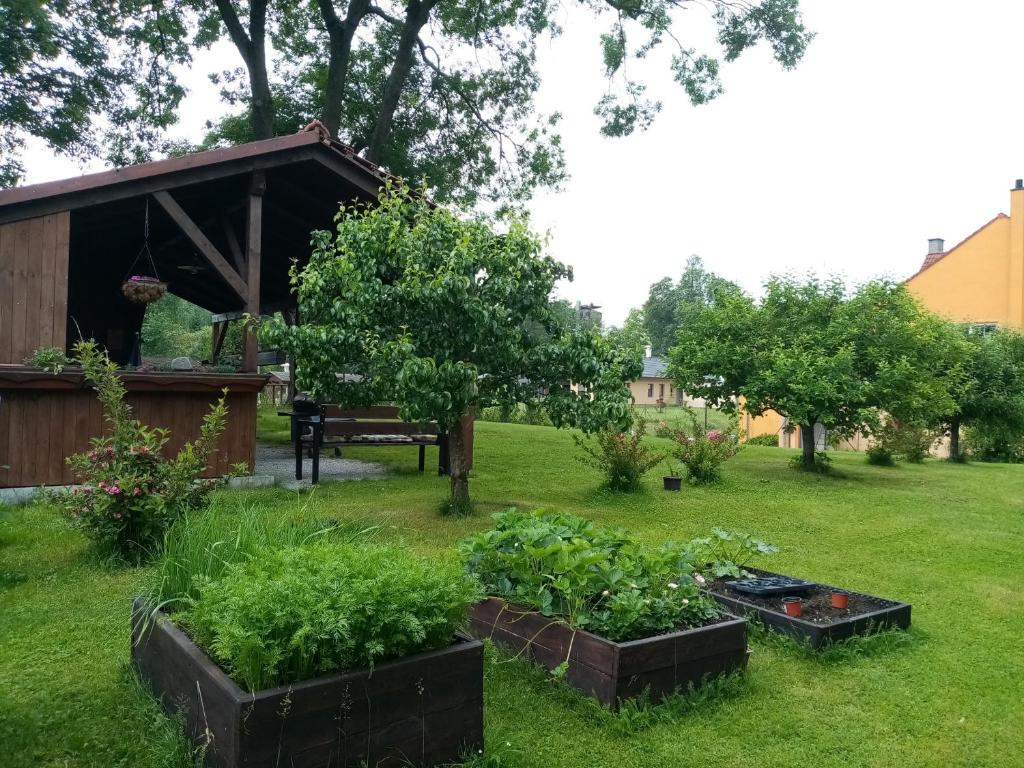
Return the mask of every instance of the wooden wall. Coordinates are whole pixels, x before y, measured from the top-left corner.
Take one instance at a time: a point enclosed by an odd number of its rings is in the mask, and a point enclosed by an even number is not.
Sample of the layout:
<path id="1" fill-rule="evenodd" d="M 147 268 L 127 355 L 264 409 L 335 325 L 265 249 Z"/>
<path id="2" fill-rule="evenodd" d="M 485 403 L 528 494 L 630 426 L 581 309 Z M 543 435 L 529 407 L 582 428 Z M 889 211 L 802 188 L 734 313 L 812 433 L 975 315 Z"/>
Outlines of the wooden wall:
<path id="1" fill-rule="evenodd" d="M 99 401 L 91 389 L 72 390 L 8 390 L 0 392 L 4 402 L 0 408 L 0 487 L 12 487 L 67 484 L 74 481 L 64 458 L 88 448 L 90 438 L 103 433 L 105 426 Z M 173 456 L 184 442 L 193 440 L 198 436 L 202 418 L 218 395 L 211 393 L 157 391 L 153 392 L 129 392 L 128 401 L 133 406 L 134 416 L 148 426 L 171 429 L 171 438 L 164 450 L 165 455 Z M 229 414 L 227 427 L 220 440 L 210 476 L 224 475 L 232 463 L 247 462 L 251 470 L 254 460 L 257 393 L 228 393 L 227 400 Z"/>
<path id="2" fill-rule="evenodd" d="M 20 364 L 38 347 L 53 346 L 65 348 L 67 329 L 68 264 L 70 221 L 69 211 L 62 212 L 0 225 L 0 364 Z"/>

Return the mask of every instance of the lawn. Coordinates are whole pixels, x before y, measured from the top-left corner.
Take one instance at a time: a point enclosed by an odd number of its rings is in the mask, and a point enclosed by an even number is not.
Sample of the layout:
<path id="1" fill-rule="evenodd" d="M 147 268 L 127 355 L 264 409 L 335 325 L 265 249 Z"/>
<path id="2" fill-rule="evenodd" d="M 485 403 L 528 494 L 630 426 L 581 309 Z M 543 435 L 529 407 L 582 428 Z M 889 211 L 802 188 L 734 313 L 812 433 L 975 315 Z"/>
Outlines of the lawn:
<path id="1" fill-rule="evenodd" d="M 627 528 L 648 543 L 691 538 L 716 525 L 750 531 L 781 546 L 770 568 L 913 603 L 915 625 L 907 636 L 886 636 L 819 657 L 773 637 L 754 636 L 749 672 L 741 683 L 682 706 L 612 714 L 518 661 L 490 652 L 486 669 L 486 719 L 489 765 L 566 767 L 783 766 L 1019 766 L 1024 752 L 1024 645 L 1024 577 L 1020 565 L 1024 527 L 1024 466 L 929 463 L 892 469 L 868 467 L 857 454 L 835 454 L 836 477 L 807 476 L 788 469 L 789 450 L 750 447 L 727 465 L 722 486 L 664 493 L 656 469 L 640 494 L 622 496 L 601 491 L 596 476 L 576 462 L 571 434 L 544 427 L 478 423 L 475 467 L 471 488 L 481 510 L 469 519 L 441 519 L 436 512 L 446 480 L 415 472 L 415 450 L 364 449 L 363 456 L 390 464 L 397 473 L 388 479 L 321 486 L 310 494 L 271 489 L 218 493 L 215 514 L 230 514 L 242 505 L 260 505 L 268 514 L 370 520 L 425 555 L 443 555 L 463 536 L 488 525 L 488 513 L 510 505 L 564 510 Z M 82 539 L 45 506 L 0 510 L 0 742 L 5 767 L 185 766 L 176 730 L 124 671 L 128 655 L 128 602 L 144 573 L 91 562 Z M 263 431 L 280 428 L 265 416 Z"/>

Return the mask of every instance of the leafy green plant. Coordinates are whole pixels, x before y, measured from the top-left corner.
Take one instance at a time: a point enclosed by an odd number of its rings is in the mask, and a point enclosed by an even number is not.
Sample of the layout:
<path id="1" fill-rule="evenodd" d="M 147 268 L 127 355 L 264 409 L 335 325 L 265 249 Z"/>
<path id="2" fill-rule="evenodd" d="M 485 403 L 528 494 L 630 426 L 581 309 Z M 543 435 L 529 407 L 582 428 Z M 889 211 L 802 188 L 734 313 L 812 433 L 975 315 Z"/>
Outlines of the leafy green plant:
<path id="1" fill-rule="evenodd" d="M 986 462 L 1024 463 L 1024 435 L 1021 431 L 996 424 L 987 424 L 979 426 L 969 426 L 965 431 L 966 452 L 961 455 L 969 455 L 971 458 Z"/>
<path id="2" fill-rule="evenodd" d="M 687 546 L 686 557 L 700 573 L 716 579 L 726 577 L 743 578 L 746 574 L 745 567 L 757 557 L 773 554 L 778 551 L 777 547 L 745 533 L 731 532 L 717 527 L 712 529 L 711 536 L 692 540 Z"/>
<path id="3" fill-rule="evenodd" d="M 618 491 L 634 491 L 639 488 L 643 475 L 663 460 L 664 456 L 652 450 L 643 443 L 647 426 L 642 419 L 635 419 L 630 432 L 622 432 L 613 427 L 607 427 L 584 439 L 574 434 L 575 443 L 582 451 L 581 462 L 600 471 L 605 476 L 607 488 Z"/>
<path id="4" fill-rule="evenodd" d="M 450 645 L 471 604 L 481 597 L 478 583 L 461 571 L 457 562 L 416 557 L 397 547 L 371 544 L 340 544 L 324 542 L 269 551 L 230 565 L 219 579 L 201 578 L 198 598 L 187 612 L 174 617 L 192 631 L 197 642 L 238 682 L 251 691 L 295 682 L 334 672 L 372 667 L 379 662 Z"/>
<path id="5" fill-rule="evenodd" d="M 161 555 L 147 575 L 142 591 L 147 603 L 154 609 L 169 611 L 186 610 L 198 599 L 200 583 L 221 578 L 231 566 L 253 557 L 265 549 L 304 545 L 318 541 L 345 543 L 371 540 L 379 530 L 378 526 L 349 521 L 339 522 L 305 519 L 306 510 L 304 502 L 295 512 L 296 518 L 279 512 L 270 515 L 262 503 L 247 502 L 236 508 L 222 509 L 215 501 L 209 509 L 200 513 L 189 513 L 176 520 L 166 533 Z"/>
<path id="6" fill-rule="evenodd" d="M 227 409 L 223 397 L 214 404 L 204 418 L 198 439 L 183 446 L 174 458 L 165 458 L 161 452 L 170 436 L 168 430 L 147 427 L 132 417 L 132 410 L 125 400 L 126 390 L 117 373 L 117 366 L 92 342 L 82 342 L 75 345 L 75 356 L 82 366 L 87 380 L 93 385 L 102 404 L 109 434 L 91 439 L 89 451 L 66 458 L 81 486 L 54 495 L 54 499 L 93 543 L 102 554 L 134 563 L 145 561 L 159 552 L 167 529 L 183 513 L 205 507 L 210 493 L 220 481 L 200 479 L 226 423 Z"/>
<path id="7" fill-rule="evenodd" d="M 711 484 L 721 481 L 721 465 L 736 454 L 740 449 L 738 438 L 738 425 L 734 416 L 729 429 L 706 431 L 691 412 L 689 431 L 680 430 L 671 435 L 674 442 L 673 455 L 686 467 L 688 482 L 697 485 Z"/>
<path id="8" fill-rule="evenodd" d="M 890 466 L 898 460 L 914 463 L 922 463 L 929 455 L 939 436 L 935 430 L 922 425 L 891 418 L 887 418 L 872 429 L 873 444 L 866 452 L 868 464 Z"/>
<path id="9" fill-rule="evenodd" d="M 685 547 L 668 545 L 656 550 L 645 550 L 620 530 L 603 529 L 580 517 L 536 511 L 528 513 L 511 510 L 495 515 L 495 528 L 461 541 L 459 548 L 469 572 L 478 576 L 488 594 L 564 622 L 574 629 L 584 629 L 616 641 L 646 637 L 701 624 L 719 615 L 715 603 L 700 592 Z"/>
<path id="10" fill-rule="evenodd" d="M 765 433 L 748 438 L 744 444 L 746 445 L 768 447 L 779 447 L 779 440 L 778 435 L 771 433 Z"/>
<path id="11" fill-rule="evenodd" d="M 63 372 L 64 368 L 72 362 L 67 356 L 63 348 L 52 346 L 38 348 L 24 361 L 25 365 L 41 369 L 53 374 L 59 374 Z"/>
<path id="12" fill-rule="evenodd" d="M 865 450 L 867 463 L 876 466 L 894 466 L 896 462 L 895 456 L 889 447 L 881 443 L 875 443 Z"/>

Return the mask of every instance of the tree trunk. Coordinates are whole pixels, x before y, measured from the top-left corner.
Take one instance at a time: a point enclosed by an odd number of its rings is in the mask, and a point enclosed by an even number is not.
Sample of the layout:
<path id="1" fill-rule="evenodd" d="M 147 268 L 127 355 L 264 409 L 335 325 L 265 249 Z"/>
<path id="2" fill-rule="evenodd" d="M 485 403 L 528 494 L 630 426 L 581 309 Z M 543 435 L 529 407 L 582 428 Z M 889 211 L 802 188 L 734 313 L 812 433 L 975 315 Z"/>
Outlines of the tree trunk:
<path id="1" fill-rule="evenodd" d="M 267 0 L 253 0 L 250 5 L 248 35 L 243 27 L 231 0 L 216 0 L 216 5 L 231 39 L 241 55 L 249 76 L 251 101 L 250 110 L 250 122 L 254 137 L 258 140 L 273 137 L 273 106 L 266 64 L 265 33 Z"/>
<path id="2" fill-rule="evenodd" d="M 467 443 L 462 425 L 458 422 L 448 434 L 450 470 L 450 484 L 451 488 L 450 511 L 460 513 L 468 512 L 470 507 L 468 464 L 468 460 L 466 455 Z"/>
<path id="3" fill-rule="evenodd" d="M 380 163 L 384 147 L 389 139 L 393 125 L 394 114 L 398 106 L 405 83 L 412 66 L 414 52 L 420 31 L 427 22 L 434 3 L 412 0 L 408 4 L 394 61 L 385 84 L 382 100 L 367 151 L 367 157 L 371 162 Z"/>
<path id="4" fill-rule="evenodd" d="M 804 469 L 815 469 L 815 446 L 814 423 L 809 425 L 805 424 L 800 425 L 802 454 L 801 459 L 801 464 Z"/>
<path id="5" fill-rule="evenodd" d="M 339 19 L 334 9 L 333 0 L 318 0 L 321 16 L 329 35 L 330 47 L 327 79 L 324 104 L 321 120 L 333 137 L 337 137 L 340 129 L 342 106 L 349 66 L 352 42 L 359 25 L 369 11 L 371 0 L 351 0 L 345 20 Z"/>
<path id="6" fill-rule="evenodd" d="M 949 457 L 950 461 L 955 462 L 961 461 L 960 436 L 960 419 L 956 418 L 951 421 L 949 430 L 950 438 Z"/>

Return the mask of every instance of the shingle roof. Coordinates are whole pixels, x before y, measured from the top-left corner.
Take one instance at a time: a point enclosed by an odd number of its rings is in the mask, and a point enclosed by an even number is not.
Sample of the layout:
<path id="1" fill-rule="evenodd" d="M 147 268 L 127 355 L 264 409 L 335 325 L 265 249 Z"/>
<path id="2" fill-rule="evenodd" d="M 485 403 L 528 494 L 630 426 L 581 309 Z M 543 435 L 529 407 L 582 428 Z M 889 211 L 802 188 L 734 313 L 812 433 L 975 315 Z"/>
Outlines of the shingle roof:
<path id="1" fill-rule="evenodd" d="M 662 358 L 655 356 L 645 357 L 643 363 L 643 370 L 641 378 L 667 378 L 667 363 Z"/>

